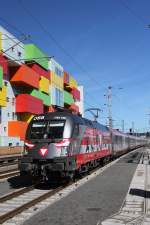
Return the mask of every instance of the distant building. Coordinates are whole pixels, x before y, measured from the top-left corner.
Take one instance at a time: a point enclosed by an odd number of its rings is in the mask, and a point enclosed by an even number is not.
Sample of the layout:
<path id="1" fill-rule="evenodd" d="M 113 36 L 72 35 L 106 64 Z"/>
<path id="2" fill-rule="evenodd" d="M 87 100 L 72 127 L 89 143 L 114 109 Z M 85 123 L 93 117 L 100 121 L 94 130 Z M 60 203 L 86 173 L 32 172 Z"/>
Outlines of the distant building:
<path id="1" fill-rule="evenodd" d="M 53 58 L 49 59 L 47 55 L 39 48 L 33 44 L 24 44 L 7 31 L 7 30 L 0 26 L 0 147 L 7 147 L 24 146 L 25 134 L 28 124 L 34 115 L 42 113 L 54 111 L 56 106 L 64 107 L 71 110 L 76 113 L 80 112 L 82 115 L 84 111 L 83 104 L 83 87 L 78 87 L 77 81 L 57 62 Z"/>
<path id="2" fill-rule="evenodd" d="M 78 86 L 78 90 L 80 91 L 80 100 L 76 102 L 76 104 L 79 108 L 80 115 L 81 114 L 84 118 L 84 90 L 83 86 Z"/>

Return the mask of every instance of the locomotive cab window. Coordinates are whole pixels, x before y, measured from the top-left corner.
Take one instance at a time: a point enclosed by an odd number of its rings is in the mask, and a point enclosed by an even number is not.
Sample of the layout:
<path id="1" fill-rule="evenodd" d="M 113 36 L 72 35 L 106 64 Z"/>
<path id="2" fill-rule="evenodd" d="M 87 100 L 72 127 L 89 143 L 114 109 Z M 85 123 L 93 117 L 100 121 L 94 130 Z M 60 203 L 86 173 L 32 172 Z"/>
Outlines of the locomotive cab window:
<path id="1" fill-rule="evenodd" d="M 32 139 L 36 139 L 41 138 L 43 137 L 43 133 L 46 132 L 46 122 L 44 121 L 38 121 L 34 122 L 31 126 L 31 134 L 30 134 Z"/>
<path id="2" fill-rule="evenodd" d="M 31 139 L 59 139 L 63 138 L 63 134 L 65 121 L 60 121 L 52 120 L 50 121 L 37 121 L 35 122 L 31 125 L 30 136 Z"/>
<path id="3" fill-rule="evenodd" d="M 60 121 L 52 120 L 54 121 L 50 121 L 48 124 L 48 128 L 47 132 L 48 134 L 48 138 L 59 139 L 63 138 L 63 134 L 65 121 L 62 121 L 58 120 Z"/>

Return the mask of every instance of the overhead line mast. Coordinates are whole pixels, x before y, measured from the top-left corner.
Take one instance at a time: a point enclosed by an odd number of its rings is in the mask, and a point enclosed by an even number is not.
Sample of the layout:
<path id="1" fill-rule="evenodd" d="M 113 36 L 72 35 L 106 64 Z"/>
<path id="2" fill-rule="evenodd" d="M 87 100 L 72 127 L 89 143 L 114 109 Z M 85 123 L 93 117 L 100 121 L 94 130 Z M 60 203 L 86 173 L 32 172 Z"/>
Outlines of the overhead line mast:
<path id="1" fill-rule="evenodd" d="M 107 96 L 108 100 L 108 113 L 109 127 L 112 128 L 112 86 L 108 86 L 108 92 Z"/>

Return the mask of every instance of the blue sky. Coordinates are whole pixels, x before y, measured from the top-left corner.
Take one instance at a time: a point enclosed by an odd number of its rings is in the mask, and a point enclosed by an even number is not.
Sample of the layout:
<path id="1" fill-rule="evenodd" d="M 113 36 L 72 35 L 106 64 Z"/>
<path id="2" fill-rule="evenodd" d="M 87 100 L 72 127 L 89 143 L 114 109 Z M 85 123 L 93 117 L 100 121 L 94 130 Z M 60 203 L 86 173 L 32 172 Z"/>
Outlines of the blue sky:
<path id="1" fill-rule="evenodd" d="M 129 129 L 132 125 L 132 120 L 136 129 L 144 130 L 150 126 L 148 123 L 150 110 L 150 62 L 150 31 L 147 27 L 150 22 L 150 0 L 54 0 L 56 1 L 48 0 L 6 0 L 1 2 L 0 24 L 19 38 L 20 34 L 17 29 L 22 32 L 31 35 L 31 39 L 44 51 L 49 55 L 54 57 L 70 73 L 84 86 L 85 94 L 85 108 L 92 107 L 98 107 L 103 109 L 100 120 L 101 123 L 105 123 L 108 115 L 106 106 L 104 106 L 107 102 L 103 94 L 106 94 L 108 86 L 112 86 L 112 109 L 114 122 L 114 126 L 120 128 L 121 120 L 125 120 L 125 129 Z"/>

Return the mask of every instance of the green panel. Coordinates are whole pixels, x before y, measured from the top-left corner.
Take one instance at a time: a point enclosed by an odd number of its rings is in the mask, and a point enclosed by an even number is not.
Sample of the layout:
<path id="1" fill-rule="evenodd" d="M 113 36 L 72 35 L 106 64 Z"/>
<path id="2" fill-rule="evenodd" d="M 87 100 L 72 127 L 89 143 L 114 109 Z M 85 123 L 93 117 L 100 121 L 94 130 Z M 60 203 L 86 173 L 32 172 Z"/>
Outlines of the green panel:
<path id="1" fill-rule="evenodd" d="M 3 80 L 3 69 L 4 68 L 0 67 L 0 88 L 2 88 Z"/>
<path id="2" fill-rule="evenodd" d="M 70 105 L 74 103 L 74 100 L 72 95 L 66 91 L 64 91 L 64 103 L 66 103 Z"/>
<path id="3" fill-rule="evenodd" d="M 50 95 L 48 95 L 38 90 L 34 89 L 35 90 L 32 90 L 30 94 L 35 97 L 36 97 L 42 100 L 44 105 L 50 106 L 51 104 L 51 100 Z"/>
<path id="4" fill-rule="evenodd" d="M 47 57 L 47 55 L 42 52 L 38 47 L 35 46 L 37 45 L 31 44 L 26 44 L 25 47 L 25 61 L 29 61 L 33 60 L 47 70 L 48 68 L 48 58 L 44 58 L 42 57 Z"/>

